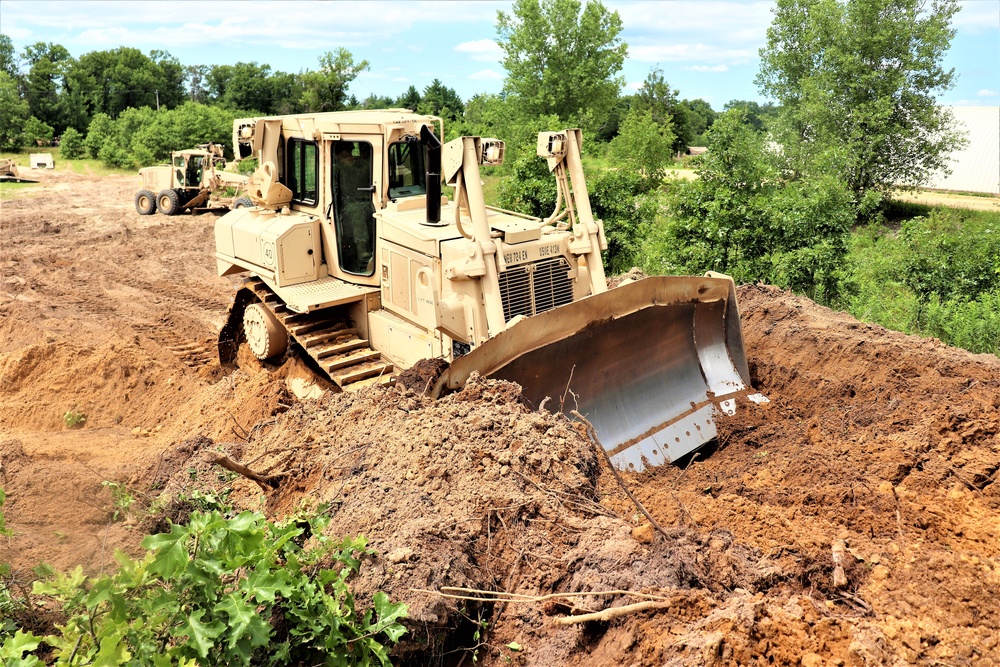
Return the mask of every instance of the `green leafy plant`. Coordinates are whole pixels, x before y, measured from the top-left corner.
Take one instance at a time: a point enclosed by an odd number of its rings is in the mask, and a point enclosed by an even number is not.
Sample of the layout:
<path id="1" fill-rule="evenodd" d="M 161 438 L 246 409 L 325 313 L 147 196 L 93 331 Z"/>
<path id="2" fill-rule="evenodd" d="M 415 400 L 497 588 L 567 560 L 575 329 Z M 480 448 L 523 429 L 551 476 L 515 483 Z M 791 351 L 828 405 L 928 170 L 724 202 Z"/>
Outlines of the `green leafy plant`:
<path id="1" fill-rule="evenodd" d="M 78 411 L 74 408 L 64 413 L 63 418 L 65 424 L 67 428 L 77 428 L 81 427 L 86 423 L 87 419 L 86 415 Z"/>
<path id="2" fill-rule="evenodd" d="M 131 491 L 124 484 L 112 481 L 103 481 L 102 486 L 109 489 L 112 494 L 114 508 L 112 518 L 115 521 L 128 517 L 131 512 L 132 505 L 135 503 L 135 498 Z"/>
<path id="3" fill-rule="evenodd" d="M 359 571 L 363 557 L 371 554 L 364 537 L 348 538 L 337 544 L 321 534 L 328 522 L 324 516 L 295 517 L 280 523 L 267 522 L 262 515 L 246 511 L 229 520 L 213 511 L 192 514 L 188 525 L 172 525 L 170 532 L 149 536 L 142 542 L 148 553 L 139 561 L 118 552 L 119 572 L 111 576 L 87 579 L 80 568 L 68 573 L 55 572 L 45 581 L 35 583 L 34 592 L 62 605 L 67 619 L 59 634 L 43 638 L 52 649 L 54 664 L 151 665 L 197 664 L 202 665 L 389 665 L 388 648 L 402 637 L 406 605 L 391 602 L 385 593 L 374 594 L 371 609 L 358 609 L 346 579 Z"/>

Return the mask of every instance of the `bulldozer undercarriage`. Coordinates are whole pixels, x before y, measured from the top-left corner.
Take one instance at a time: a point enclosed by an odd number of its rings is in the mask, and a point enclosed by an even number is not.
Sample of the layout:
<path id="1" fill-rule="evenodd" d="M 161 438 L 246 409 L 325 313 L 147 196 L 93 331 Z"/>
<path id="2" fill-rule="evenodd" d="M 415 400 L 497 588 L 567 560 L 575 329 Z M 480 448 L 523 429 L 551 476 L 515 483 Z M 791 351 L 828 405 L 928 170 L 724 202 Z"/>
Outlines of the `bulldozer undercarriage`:
<path id="1" fill-rule="evenodd" d="M 341 310 L 335 308 L 309 313 L 292 312 L 259 278 L 249 278 L 237 293 L 219 338 L 219 359 L 225 365 L 234 366 L 240 344 L 246 342 L 254 356 L 262 360 L 274 359 L 287 352 L 289 339 L 295 342 L 303 354 L 311 360 L 322 376 L 328 379 L 346 392 L 376 384 L 392 384 L 395 370 L 392 364 L 384 361 L 380 353 L 370 348 L 368 340 L 361 338 L 360 331 L 354 327 Z"/>

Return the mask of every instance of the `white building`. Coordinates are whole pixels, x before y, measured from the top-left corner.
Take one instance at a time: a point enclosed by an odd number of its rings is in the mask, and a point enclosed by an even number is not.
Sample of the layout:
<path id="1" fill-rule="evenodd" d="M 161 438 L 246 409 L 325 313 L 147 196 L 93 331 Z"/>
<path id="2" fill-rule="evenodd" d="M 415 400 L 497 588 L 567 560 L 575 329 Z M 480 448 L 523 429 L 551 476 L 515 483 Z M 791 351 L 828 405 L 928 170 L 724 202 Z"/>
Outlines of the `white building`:
<path id="1" fill-rule="evenodd" d="M 929 180 L 923 187 L 933 189 L 994 194 L 1000 196 L 1000 106 L 964 106 L 948 108 L 953 112 L 958 128 L 967 132 L 968 146 L 963 150 L 957 151 L 950 156 L 949 163 L 952 172 L 950 176 L 939 174 Z"/>

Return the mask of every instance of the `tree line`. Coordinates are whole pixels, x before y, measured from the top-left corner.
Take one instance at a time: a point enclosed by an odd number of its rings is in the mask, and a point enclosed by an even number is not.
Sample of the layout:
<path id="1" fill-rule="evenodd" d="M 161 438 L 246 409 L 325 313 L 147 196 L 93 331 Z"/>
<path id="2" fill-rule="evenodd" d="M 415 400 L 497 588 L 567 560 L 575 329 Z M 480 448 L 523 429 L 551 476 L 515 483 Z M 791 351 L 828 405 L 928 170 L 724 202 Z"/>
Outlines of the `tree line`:
<path id="1" fill-rule="evenodd" d="M 680 99 L 663 68 L 653 67 L 636 93 L 624 94 L 623 65 L 628 52 L 619 15 L 596 0 L 515 0 L 509 11 L 497 12 L 496 29 L 506 75 L 501 93 L 475 95 L 467 101 L 437 79 L 421 92 L 412 85 L 395 98 L 372 95 L 362 101 L 349 92 L 350 83 L 370 65 L 342 48 L 321 55 L 317 68 L 296 74 L 274 71 L 264 63 L 186 67 L 163 50 L 143 53 L 126 47 L 72 57 L 60 45 L 37 43 L 16 56 L 10 40 L 0 35 L 0 144 L 8 148 L 24 137 L 61 132 L 66 156 L 87 154 L 116 166 L 140 166 L 164 159 L 170 151 L 210 140 L 229 145 L 233 117 L 398 106 L 445 117 L 446 140 L 464 134 L 504 138 L 508 156 L 497 191 L 502 206 L 541 215 L 551 203 L 555 192 L 533 149 L 537 132 L 562 127 L 583 127 L 587 154 L 605 159 L 610 168 L 591 180 L 596 209 L 604 216 L 611 247 L 608 259 L 614 269 L 642 261 L 665 272 L 724 271 L 741 281 L 767 280 L 828 301 L 843 291 L 843 258 L 851 225 L 881 216 L 887 194 L 899 183 L 915 185 L 945 166 L 948 155 L 964 141 L 936 98 L 954 85 L 956 74 L 941 65 L 954 33 L 951 23 L 960 6 L 952 0 L 777 0 L 755 83 L 770 103 L 734 100 L 717 112 L 704 100 Z M 693 144 L 709 146 L 694 183 L 664 183 L 671 156 Z"/>

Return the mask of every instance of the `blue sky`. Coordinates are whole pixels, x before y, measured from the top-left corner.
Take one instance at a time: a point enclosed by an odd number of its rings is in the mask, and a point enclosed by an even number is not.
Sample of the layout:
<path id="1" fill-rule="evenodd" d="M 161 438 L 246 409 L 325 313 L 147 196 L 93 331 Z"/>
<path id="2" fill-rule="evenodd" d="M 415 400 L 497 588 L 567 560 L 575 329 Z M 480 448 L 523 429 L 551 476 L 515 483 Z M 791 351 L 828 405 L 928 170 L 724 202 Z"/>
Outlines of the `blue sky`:
<path id="1" fill-rule="evenodd" d="M 122 46 L 168 50 L 184 64 L 226 64 L 254 61 L 288 73 L 317 68 L 321 53 L 345 46 L 357 60 L 368 60 L 371 67 L 353 82 L 349 91 L 361 99 L 371 93 L 396 96 L 412 84 L 422 91 L 435 77 L 456 90 L 464 100 L 477 93 L 499 92 L 504 77 L 495 27 L 497 10 L 510 11 L 510 2 L 453 0 L 449 2 L 387 1 L 298 2 L 97 1 L 0 0 L 0 31 L 11 38 L 18 52 L 37 41 L 61 43 L 73 56 Z M 630 49 L 623 73 L 628 91 L 637 88 L 652 68 L 660 67 L 681 98 L 704 98 L 717 110 L 732 99 L 762 100 L 753 82 L 758 69 L 758 49 L 764 45 L 773 2 L 606 1 L 605 6 L 620 13 L 624 26 L 622 37 Z M 965 0 L 954 23 L 957 33 L 944 63 L 958 72 L 957 86 L 940 99 L 944 105 L 997 105 L 1000 101 L 1000 0 Z"/>

